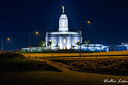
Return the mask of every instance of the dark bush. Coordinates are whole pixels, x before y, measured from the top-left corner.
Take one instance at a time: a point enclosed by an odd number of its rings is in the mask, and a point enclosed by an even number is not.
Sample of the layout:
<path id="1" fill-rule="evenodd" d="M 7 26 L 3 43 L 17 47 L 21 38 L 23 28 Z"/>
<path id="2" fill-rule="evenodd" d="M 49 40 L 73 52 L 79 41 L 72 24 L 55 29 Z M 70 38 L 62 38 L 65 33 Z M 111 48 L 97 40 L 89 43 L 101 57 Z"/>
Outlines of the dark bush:
<path id="1" fill-rule="evenodd" d="M 27 71 L 37 71 L 48 70 L 52 71 L 50 70 L 54 71 L 52 70 L 57 71 L 59 71 L 57 69 L 46 64 L 46 62 L 44 61 L 31 60 L 27 59 L 22 55 L 19 53 L 1 53 L 0 56 L 0 72 L 12 72 Z"/>
<path id="2" fill-rule="evenodd" d="M 6 53 L 0 53 L 0 59 L 5 58 L 11 59 L 14 58 L 23 58 L 21 59 L 26 58 L 24 56 L 19 53 L 8 52 Z"/>

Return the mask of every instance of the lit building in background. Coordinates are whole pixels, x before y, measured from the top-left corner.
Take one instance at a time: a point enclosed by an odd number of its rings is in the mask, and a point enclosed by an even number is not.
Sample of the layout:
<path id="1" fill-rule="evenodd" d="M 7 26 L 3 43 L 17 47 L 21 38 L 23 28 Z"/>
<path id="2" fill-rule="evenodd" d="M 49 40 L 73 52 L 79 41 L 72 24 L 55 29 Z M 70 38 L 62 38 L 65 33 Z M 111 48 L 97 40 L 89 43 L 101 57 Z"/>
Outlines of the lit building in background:
<path id="1" fill-rule="evenodd" d="M 54 32 L 47 32 L 46 35 L 46 39 L 45 37 L 46 41 L 46 46 L 49 46 L 49 42 L 51 42 L 51 48 L 54 49 L 74 49 L 72 48 L 78 45 L 75 43 L 79 42 L 82 43 L 82 32 L 80 31 L 73 32 L 69 31 L 68 22 L 68 18 L 66 14 L 64 12 L 64 6 L 62 6 L 62 13 L 59 19 L 59 27 L 58 31 Z"/>
<path id="2" fill-rule="evenodd" d="M 22 48 L 22 52 L 41 52 L 47 50 L 71 50 L 69 49 L 80 51 L 99 51 L 97 52 L 102 51 L 119 51 L 128 50 L 128 43 L 126 42 L 127 43 L 123 43 L 120 45 L 111 45 L 95 44 L 83 44 L 82 41 L 82 32 L 80 31 L 69 31 L 68 22 L 68 18 L 64 11 L 64 6 L 62 6 L 62 14 L 60 15 L 59 22 L 59 26 L 58 31 L 54 32 L 46 32 L 45 42 L 46 46 L 31 47 L 27 48 Z M 90 22 L 88 19 L 87 24 L 91 24 L 91 20 Z M 35 32 L 36 35 L 39 35 L 39 32 Z M 9 41 L 10 41 L 10 38 L 6 39 Z"/>

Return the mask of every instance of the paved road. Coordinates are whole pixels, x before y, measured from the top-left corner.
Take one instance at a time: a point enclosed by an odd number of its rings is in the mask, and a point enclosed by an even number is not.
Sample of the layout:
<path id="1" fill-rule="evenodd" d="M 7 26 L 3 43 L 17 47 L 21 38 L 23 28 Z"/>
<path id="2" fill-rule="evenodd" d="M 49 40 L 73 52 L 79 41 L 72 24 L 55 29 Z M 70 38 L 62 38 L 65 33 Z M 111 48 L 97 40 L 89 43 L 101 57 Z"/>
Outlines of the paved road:
<path id="1" fill-rule="evenodd" d="M 46 60 L 48 59 L 44 59 L 32 58 L 28 58 L 32 60 L 44 61 L 49 65 L 54 67 L 63 72 L 70 72 L 69 67 L 69 66 L 62 63 L 52 61 Z"/>
<path id="2" fill-rule="evenodd" d="M 29 59 L 41 61 L 45 61 L 48 65 L 52 66 L 63 72 L 67 72 L 72 71 L 68 69 L 71 68 L 69 66 L 59 62 L 51 61 L 49 60 L 80 60 L 93 59 L 98 59 L 111 58 L 128 58 L 128 56 L 97 56 L 93 57 L 95 56 L 91 57 L 92 56 L 88 57 L 49 57 L 45 58 L 47 57 L 42 58 L 38 57 L 39 58 L 35 57 L 37 58 L 31 57 L 29 57 Z"/>
<path id="3" fill-rule="evenodd" d="M 128 80 L 127 76 L 120 76 L 100 74 L 91 73 L 75 72 L 46 72 L 48 71 L 44 72 L 43 71 L 39 72 L 18 72 L 2 73 L 0 75 L 0 85 L 122 85 L 128 85 L 128 82 L 126 83 L 120 83 L 118 84 L 118 82 L 116 83 L 104 83 L 104 79 L 109 79 L 107 80 L 114 79 L 116 81 L 119 81 L 119 79 L 126 80 L 127 82 Z"/>

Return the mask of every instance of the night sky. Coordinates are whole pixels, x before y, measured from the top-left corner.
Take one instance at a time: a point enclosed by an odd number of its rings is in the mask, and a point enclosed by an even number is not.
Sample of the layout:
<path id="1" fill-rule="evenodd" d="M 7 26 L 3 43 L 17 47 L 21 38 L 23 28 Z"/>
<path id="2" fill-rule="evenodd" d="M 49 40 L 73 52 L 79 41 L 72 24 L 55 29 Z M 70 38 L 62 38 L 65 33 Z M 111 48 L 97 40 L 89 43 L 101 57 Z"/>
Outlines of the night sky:
<path id="1" fill-rule="evenodd" d="M 69 30 L 74 31 L 80 30 L 80 28 L 81 28 L 83 32 L 83 36 L 84 40 L 89 40 L 93 43 L 112 44 L 119 44 L 122 42 L 128 42 L 128 0 L 0 0 L 0 41 L 4 40 L 4 49 L 7 50 L 14 50 L 19 49 L 23 47 L 27 47 L 28 46 L 29 36 L 31 36 L 31 45 L 33 46 L 37 46 L 40 40 L 45 40 L 45 35 L 46 31 L 57 31 L 58 29 L 58 21 L 59 17 L 62 12 L 61 7 L 62 3 L 65 7 L 65 12 L 67 15 L 69 19 Z M 39 36 L 35 36 L 34 32 L 37 31 L 41 32 Z M 11 42 L 7 42 L 6 38 L 8 37 L 12 38 L 11 39 Z M 87 20 L 91 20 L 91 24 L 86 24 Z M 0 47 L 1 49 L 1 45 L 0 43 Z"/>

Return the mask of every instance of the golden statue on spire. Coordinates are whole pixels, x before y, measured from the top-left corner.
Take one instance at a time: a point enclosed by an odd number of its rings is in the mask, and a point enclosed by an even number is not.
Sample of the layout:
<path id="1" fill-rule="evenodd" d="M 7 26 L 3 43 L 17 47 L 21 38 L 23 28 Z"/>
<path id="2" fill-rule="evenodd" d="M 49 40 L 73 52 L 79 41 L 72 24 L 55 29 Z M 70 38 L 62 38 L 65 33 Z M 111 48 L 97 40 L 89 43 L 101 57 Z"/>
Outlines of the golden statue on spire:
<path id="1" fill-rule="evenodd" d="M 64 13 L 64 6 L 62 4 L 62 13 Z"/>

